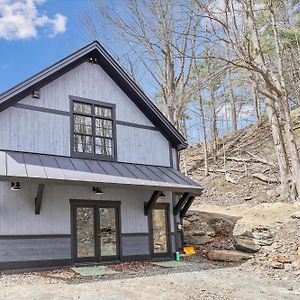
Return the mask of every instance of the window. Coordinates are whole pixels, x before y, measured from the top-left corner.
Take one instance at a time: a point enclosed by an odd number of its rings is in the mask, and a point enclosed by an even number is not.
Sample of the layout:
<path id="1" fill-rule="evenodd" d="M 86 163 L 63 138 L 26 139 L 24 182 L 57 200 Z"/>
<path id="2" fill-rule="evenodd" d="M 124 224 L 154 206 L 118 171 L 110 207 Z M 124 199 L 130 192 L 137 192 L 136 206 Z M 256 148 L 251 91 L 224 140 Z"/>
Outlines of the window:
<path id="1" fill-rule="evenodd" d="M 90 103 L 81 102 L 76 100 L 77 101 L 73 101 L 73 153 L 88 156 L 110 157 L 114 157 L 114 106 L 109 104 L 101 105 Z"/>

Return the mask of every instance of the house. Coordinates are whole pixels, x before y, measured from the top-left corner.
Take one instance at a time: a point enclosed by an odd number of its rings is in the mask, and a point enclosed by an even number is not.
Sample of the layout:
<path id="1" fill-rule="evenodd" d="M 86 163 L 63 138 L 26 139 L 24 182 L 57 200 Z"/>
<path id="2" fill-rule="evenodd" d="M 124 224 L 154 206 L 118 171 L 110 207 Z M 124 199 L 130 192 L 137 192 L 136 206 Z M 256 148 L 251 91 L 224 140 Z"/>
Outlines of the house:
<path id="1" fill-rule="evenodd" d="M 0 97 L 0 270 L 58 266 L 109 261 L 127 261 L 174 257 L 175 252 L 183 247 L 183 241 L 180 223 L 182 218 L 192 203 L 195 196 L 201 194 L 202 188 L 196 183 L 179 172 L 177 152 L 187 147 L 186 141 L 155 106 L 137 85 L 99 43 L 95 41 L 4 93 Z"/>

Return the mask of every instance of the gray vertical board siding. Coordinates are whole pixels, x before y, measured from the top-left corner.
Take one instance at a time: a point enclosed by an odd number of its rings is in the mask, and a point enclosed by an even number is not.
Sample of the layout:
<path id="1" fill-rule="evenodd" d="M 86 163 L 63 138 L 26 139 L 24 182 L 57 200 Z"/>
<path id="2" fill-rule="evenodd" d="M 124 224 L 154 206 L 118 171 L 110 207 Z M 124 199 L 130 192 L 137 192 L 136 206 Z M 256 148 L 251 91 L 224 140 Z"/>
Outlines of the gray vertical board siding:
<path id="1" fill-rule="evenodd" d="M 32 234 L 36 235 L 51 234 L 70 234 L 70 199 L 114 201 L 121 201 L 121 223 L 122 233 L 148 232 L 148 218 L 144 214 L 144 203 L 148 201 L 154 191 L 133 188 L 129 189 L 114 187 L 102 187 L 103 195 L 96 195 L 92 190 L 92 186 L 68 185 L 58 185 L 46 184 L 44 192 L 40 215 L 35 215 L 35 209 L 34 200 L 37 194 L 38 184 L 21 182 L 21 191 L 11 191 L 10 182 L 0 182 L 0 235 L 27 235 Z M 166 193 L 166 197 L 157 201 L 167 202 L 171 203 L 171 193 Z M 170 212 L 171 226 L 171 231 L 173 231 L 174 225 L 173 216 Z"/>
<path id="2" fill-rule="evenodd" d="M 28 238 L 22 239 L 23 238 L 12 239 L 14 238 L 6 239 L 0 239 L 0 266 L 2 262 L 16 261 L 41 260 L 50 260 L 71 259 L 71 238 L 32 238 Z"/>
<path id="3" fill-rule="evenodd" d="M 117 125 L 117 146 L 118 160 L 124 162 L 132 162 L 140 164 L 146 164 L 166 166 L 170 166 L 169 155 L 169 143 L 161 133 L 157 131 L 150 130 L 132 127 Z"/>
<path id="4" fill-rule="evenodd" d="M 37 196 L 38 184 L 20 182 L 21 190 L 19 191 L 11 191 L 10 182 L 0 182 L 0 235 L 24 235 L 57 234 L 70 234 L 70 217 L 68 200 L 64 196 L 63 189 L 60 187 L 45 185 L 44 195 L 42 203 L 41 210 L 39 215 L 35 215 L 35 197 Z"/>
<path id="5" fill-rule="evenodd" d="M 0 150 L 0 175 L 6 175 L 6 154 L 5 152 L 1 152 Z"/>
<path id="6" fill-rule="evenodd" d="M 59 155 L 70 155 L 70 124 L 69 117 L 65 116 L 20 109 L 13 107 L 11 107 L 0 113 L 0 126 L 1 130 L 0 135 L 0 149 L 14 150 L 18 151 L 43 153 Z"/>
<path id="7" fill-rule="evenodd" d="M 116 119 L 120 121 L 144 125 L 153 127 L 154 126 L 148 119 L 98 65 L 92 64 L 86 62 L 42 88 L 40 99 L 35 99 L 29 96 L 19 102 L 23 104 L 69 112 L 70 108 L 69 95 L 72 95 L 95 100 L 116 104 Z M 14 150 L 19 151 L 52 154 L 66 156 L 70 156 L 70 121 L 68 115 L 57 114 L 31 110 L 15 107 L 11 107 L 0 113 L 0 149 Z M 118 160 L 126 162 L 170 166 L 168 142 L 160 132 L 149 129 L 144 129 L 121 125 L 117 125 L 117 144 Z"/>
<path id="8" fill-rule="evenodd" d="M 136 234 L 134 235 L 122 235 L 122 256 L 146 255 L 150 254 L 149 245 L 149 235 L 143 234 L 140 235 Z"/>
<path id="9" fill-rule="evenodd" d="M 116 110 L 117 120 L 150 126 L 154 126 L 149 120 L 137 107 L 106 73 L 99 65 L 89 63 L 85 62 L 62 76 L 41 89 L 41 97 L 39 100 L 35 99 L 30 96 L 21 101 L 20 103 L 25 104 L 53 109 L 65 111 L 69 111 L 69 95 L 72 95 L 97 100 L 102 102 L 106 102 L 116 104 Z"/>

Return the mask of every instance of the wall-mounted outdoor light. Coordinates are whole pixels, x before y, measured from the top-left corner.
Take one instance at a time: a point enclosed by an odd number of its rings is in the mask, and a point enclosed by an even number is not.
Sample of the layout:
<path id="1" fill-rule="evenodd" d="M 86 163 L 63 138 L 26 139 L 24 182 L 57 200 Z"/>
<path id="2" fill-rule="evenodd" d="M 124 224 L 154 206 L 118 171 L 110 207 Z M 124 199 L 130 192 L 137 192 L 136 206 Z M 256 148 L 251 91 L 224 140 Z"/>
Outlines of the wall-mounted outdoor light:
<path id="1" fill-rule="evenodd" d="M 103 194 L 103 192 L 101 188 L 97 187 L 93 187 L 93 192 L 97 195 Z"/>
<path id="2" fill-rule="evenodd" d="M 33 98 L 40 99 L 40 90 L 39 89 L 35 89 L 34 91 L 33 89 L 32 96 Z"/>
<path id="3" fill-rule="evenodd" d="M 20 184 L 19 182 L 11 182 L 11 190 L 13 191 L 17 191 L 21 189 Z"/>

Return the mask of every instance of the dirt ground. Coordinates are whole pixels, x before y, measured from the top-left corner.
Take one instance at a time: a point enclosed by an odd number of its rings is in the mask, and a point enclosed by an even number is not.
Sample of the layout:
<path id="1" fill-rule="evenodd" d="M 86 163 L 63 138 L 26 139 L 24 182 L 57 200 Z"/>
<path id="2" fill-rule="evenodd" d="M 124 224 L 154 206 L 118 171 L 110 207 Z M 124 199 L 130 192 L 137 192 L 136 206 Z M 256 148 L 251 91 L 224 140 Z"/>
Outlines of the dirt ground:
<path id="1" fill-rule="evenodd" d="M 52 281 L 47 278 L 36 273 L 30 275 L 26 274 L 14 275 L 4 275 L 5 279 L 0 281 L 0 299 L 34 299 L 38 300 L 53 299 L 120 299 L 124 300 L 171 299 L 244 299 L 300 299 L 300 283 L 283 280 L 277 280 L 265 274 L 250 270 L 246 264 L 239 266 L 204 270 L 200 271 L 175 273 L 123 279 L 112 279 L 104 280 L 94 277 L 84 281 L 68 281 L 62 280 L 56 281 Z"/>
<path id="2" fill-rule="evenodd" d="M 192 207 L 193 210 L 198 211 L 205 212 L 222 214 L 230 216 L 234 216 L 240 218 L 237 223 L 235 230 L 235 234 L 240 234 L 246 231 L 251 231 L 251 229 L 256 227 L 263 226 L 268 226 L 273 227 L 277 222 L 285 223 L 289 221 L 291 213 L 295 212 L 300 211 L 300 203 L 288 203 L 278 202 L 276 203 L 260 203 L 256 205 L 250 206 L 246 204 L 227 206 L 209 205 L 197 204 Z"/>

